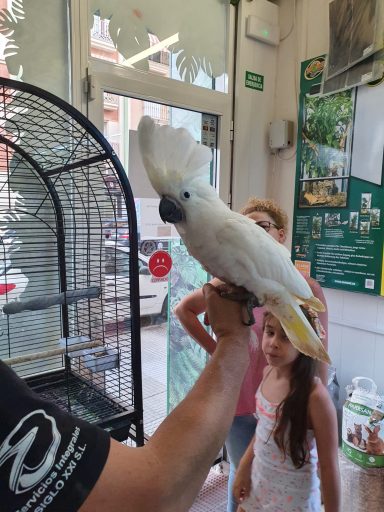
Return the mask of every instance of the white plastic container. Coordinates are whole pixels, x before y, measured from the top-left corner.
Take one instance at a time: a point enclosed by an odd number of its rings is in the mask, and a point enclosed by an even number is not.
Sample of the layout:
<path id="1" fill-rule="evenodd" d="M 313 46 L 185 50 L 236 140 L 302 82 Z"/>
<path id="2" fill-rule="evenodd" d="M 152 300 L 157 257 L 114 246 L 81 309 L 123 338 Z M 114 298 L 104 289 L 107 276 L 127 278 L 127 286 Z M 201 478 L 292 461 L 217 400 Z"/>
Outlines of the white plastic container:
<path id="1" fill-rule="evenodd" d="M 343 406 L 342 437 L 342 450 L 346 457 L 352 461 L 364 467 L 379 468 L 384 466 L 384 425 L 375 425 L 373 429 L 369 423 L 370 419 L 375 411 L 379 397 L 377 393 L 377 387 L 375 383 L 372 379 L 364 377 L 355 377 L 352 381 L 353 385 L 353 389 L 352 393 Z"/>

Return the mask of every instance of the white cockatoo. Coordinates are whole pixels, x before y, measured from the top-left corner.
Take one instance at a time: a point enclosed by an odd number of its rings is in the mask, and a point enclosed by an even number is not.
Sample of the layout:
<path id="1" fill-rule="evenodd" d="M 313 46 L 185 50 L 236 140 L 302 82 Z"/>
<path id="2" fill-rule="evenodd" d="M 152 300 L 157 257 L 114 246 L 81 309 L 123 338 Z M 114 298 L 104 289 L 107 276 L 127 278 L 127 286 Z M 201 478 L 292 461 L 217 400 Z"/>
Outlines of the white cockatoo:
<path id="1" fill-rule="evenodd" d="M 151 184 L 160 197 L 159 212 L 163 221 L 173 223 L 191 255 L 198 260 L 210 274 L 229 284 L 241 286 L 256 296 L 259 303 L 264 305 L 280 322 L 289 339 L 300 352 L 326 362 L 331 362 L 319 338 L 301 310 L 300 303 L 319 311 L 325 311 L 322 303 L 314 297 L 308 283 L 292 263 L 289 251 L 250 219 L 229 209 L 219 198 L 214 188 L 207 183 L 206 174 L 207 166 L 213 155 L 208 147 L 198 144 L 185 129 L 156 125 L 150 117 L 146 116 L 141 119 L 138 129 L 139 144 L 143 162 Z"/>

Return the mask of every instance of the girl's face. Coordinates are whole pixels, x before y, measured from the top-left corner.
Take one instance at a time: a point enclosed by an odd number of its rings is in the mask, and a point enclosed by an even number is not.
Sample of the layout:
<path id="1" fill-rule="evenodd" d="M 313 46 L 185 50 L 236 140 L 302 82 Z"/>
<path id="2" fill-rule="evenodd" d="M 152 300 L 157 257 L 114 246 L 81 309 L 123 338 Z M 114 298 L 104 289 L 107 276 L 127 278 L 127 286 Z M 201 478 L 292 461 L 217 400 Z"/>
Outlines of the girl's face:
<path id="1" fill-rule="evenodd" d="M 283 367 L 291 364 L 296 360 L 300 353 L 292 344 L 286 335 L 279 322 L 274 316 L 268 314 L 263 332 L 262 345 L 262 349 L 269 365 L 277 367 Z"/>
<path id="2" fill-rule="evenodd" d="M 277 227 L 274 220 L 272 218 L 267 212 L 262 212 L 256 211 L 247 215 L 247 217 L 253 220 L 267 231 L 269 235 L 271 235 L 276 240 L 281 243 L 284 243 L 286 239 L 286 234 L 284 229 Z"/>

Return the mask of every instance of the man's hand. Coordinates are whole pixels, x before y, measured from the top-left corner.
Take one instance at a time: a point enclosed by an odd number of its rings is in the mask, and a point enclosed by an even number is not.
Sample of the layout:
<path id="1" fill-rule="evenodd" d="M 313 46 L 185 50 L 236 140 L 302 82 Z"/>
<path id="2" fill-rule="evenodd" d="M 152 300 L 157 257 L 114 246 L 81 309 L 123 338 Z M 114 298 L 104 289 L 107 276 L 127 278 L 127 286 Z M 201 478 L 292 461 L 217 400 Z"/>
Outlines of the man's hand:
<path id="1" fill-rule="evenodd" d="M 246 301 L 241 302 L 229 300 L 220 296 L 221 286 L 217 289 L 209 283 L 203 286 L 203 291 L 206 303 L 206 311 L 205 324 L 211 326 L 218 339 L 227 338 L 229 337 L 238 341 L 243 340 L 248 342 L 250 338 L 250 328 L 243 323 L 244 314 L 244 309 L 246 306 Z"/>

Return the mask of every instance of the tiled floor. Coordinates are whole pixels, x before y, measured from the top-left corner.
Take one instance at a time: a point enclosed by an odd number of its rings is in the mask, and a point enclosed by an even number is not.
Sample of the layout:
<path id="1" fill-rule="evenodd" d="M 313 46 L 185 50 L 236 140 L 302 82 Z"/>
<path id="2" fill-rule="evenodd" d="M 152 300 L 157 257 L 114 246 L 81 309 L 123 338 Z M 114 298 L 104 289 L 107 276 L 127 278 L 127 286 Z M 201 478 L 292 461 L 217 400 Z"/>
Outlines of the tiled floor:
<path id="1" fill-rule="evenodd" d="M 142 357 L 142 374 L 143 390 L 144 412 L 144 430 L 146 435 L 151 435 L 166 416 L 167 410 L 167 337 L 166 322 L 158 325 L 149 325 L 141 329 Z"/>
<path id="2" fill-rule="evenodd" d="M 228 476 L 219 471 L 215 468 L 212 468 L 194 504 L 191 508 L 189 512 L 226 512 L 227 494 L 227 486 Z"/>

